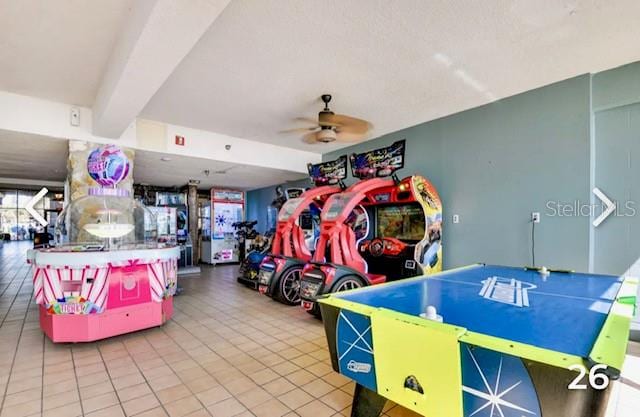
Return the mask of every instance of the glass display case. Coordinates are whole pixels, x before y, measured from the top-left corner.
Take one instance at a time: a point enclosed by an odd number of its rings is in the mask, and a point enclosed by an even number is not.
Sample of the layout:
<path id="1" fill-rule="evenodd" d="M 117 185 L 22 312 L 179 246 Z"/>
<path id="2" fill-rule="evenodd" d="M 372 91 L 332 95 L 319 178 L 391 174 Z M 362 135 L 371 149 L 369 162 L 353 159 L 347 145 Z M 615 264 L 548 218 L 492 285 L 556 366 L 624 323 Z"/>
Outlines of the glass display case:
<path id="1" fill-rule="evenodd" d="M 70 204 L 62 211 L 58 217 L 55 231 L 57 246 L 64 250 L 68 250 L 70 246 L 79 249 L 110 250 L 158 247 L 157 238 L 157 225 L 154 214 L 138 201 L 131 198 L 126 190 L 112 188 L 91 188 L 88 195 L 80 198 Z"/>

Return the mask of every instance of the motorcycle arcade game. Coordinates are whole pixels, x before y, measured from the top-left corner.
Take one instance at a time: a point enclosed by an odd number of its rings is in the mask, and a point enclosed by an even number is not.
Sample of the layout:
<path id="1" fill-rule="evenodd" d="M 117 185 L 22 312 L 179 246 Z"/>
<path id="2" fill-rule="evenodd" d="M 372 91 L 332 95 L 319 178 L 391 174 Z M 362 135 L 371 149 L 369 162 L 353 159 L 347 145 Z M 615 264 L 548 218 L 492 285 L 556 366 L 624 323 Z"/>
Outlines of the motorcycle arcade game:
<path id="1" fill-rule="evenodd" d="M 236 231 L 236 236 L 239 246 L 239 259 L 240 265 L 239 267 L 237 281 L 246 285 L 257 290 L 256 280 L 257 270 L 256 258 L 259 257 L 259 251 L 267 249 L 268 242 L 268 238 L 259 234 L 254 228 L 258 221 L 243 221 L 233 223 L 232 226 Z"/>
<path id="2" fill-rule="evenodd" d="M 272 244 L 272 252 L 263 259 L 258 276 L 258 288 L 261 293 L 271 297 L 287 305 L 295 305 L 300 303 L 299 292 L 300 279 L 303 266 L 311 259 L 315 243 L 315 234 L 309 237 L 305 236 L 304 230 L 316 230 L 317 226 L 312 223 L 318 223 L 319 213 L 328 197 L 343 190 L 342 180 L 346 177 L 347 157 L 343 156 L 335 160 L 317 164 L 308 164 L 309 175 L 317 186 L 306 191 L 298 197 L 288 199 L 279 211 L 278 216 L 276 230 Z"/>
<path id="3" fill-rule="evenodd" d="M 414 175 L 398 180 L 394 172 L 404 166 L 404 139 L 387 147 L 360 154 L 352 154 L 350 158 L 353 176 L 362 179 L 341 193 L 332 195 L 327 201 L 321 215 L 320 234 L 315 253 L 310 262 L 304 266 L 300 286 L 301 305 L 306 311 L 319 317 L 320 312 L 315 299 L 325 294 L 353 289 L 400 279 L 438 272 L 442 269 L 441 235 L 442 231 L 442 204 L 434 187 L 425 177 Z M 348 222 L 349 214 L 359 205 L 365 208 L 369 222 L 366 236 L 359 240 Z"/>

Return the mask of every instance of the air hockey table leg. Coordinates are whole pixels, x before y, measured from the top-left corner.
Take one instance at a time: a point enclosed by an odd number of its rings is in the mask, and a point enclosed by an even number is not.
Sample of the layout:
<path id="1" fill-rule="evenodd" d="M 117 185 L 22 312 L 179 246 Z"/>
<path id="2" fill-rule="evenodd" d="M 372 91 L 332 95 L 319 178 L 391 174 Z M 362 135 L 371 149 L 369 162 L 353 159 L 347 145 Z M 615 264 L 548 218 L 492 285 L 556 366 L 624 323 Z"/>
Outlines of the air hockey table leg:
<path id="1" fill-rule="evenodd" d="M 359 384 L 356 384 L 353 399 L 352 406 L 351 417 L 378 417 L 382 412 L 384 406 L 387 400 L 375 392 Z"/>

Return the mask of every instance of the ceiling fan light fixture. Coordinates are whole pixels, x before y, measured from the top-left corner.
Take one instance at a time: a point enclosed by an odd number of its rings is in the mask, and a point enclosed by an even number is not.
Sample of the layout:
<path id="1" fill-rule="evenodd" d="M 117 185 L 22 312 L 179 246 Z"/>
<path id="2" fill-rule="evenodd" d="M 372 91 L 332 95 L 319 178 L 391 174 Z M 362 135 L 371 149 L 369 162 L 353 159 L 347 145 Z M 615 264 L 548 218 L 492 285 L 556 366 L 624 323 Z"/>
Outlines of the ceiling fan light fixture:
<path id="1" fill-rule="evenodd" d="M 302 117 L 296 119 L 311 123 L 311 126 L 279 131 L 282 133 L 291 133 L 298 132 L 303 133 L 302 140 L 305 144 L 324 143 L 328 143 L 336 141 L 347 142 L 352 142 L 365 139 L 372 126 L 368 121 L 345 115 L 334 113 L 329 107 L 329 103 L 332 98 L 330 94 L 322 94 L 321 99 L 324 103 L 324 107 L 318 114 L 317 121 L 309 118 Z"/>
<path id="2" fill-rule="evenodd" d="M 335 131 L 332 129 L 322 129 L 316 133 L 316 137 L 317 141 L 324 143 L 329 143 L 335 141 L 337 136 Z"/>

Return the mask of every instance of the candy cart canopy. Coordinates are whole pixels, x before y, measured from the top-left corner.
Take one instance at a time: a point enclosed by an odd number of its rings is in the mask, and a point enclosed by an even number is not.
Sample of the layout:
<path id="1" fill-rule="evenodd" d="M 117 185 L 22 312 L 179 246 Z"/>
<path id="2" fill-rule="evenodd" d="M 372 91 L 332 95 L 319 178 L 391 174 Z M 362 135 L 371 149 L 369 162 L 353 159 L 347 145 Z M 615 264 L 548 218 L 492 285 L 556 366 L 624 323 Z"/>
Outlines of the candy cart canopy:
<path id="1" fill-rule="evenodd" d="M 115 276 L 134 274 L 136 284 L 131 284 L 133 288 L 145 289 L 149 301 L 159 302 L 174 295 L 177 278 L 177 260 L 180 254 L 177 247 L 170 248 L 123 251 L 84 252 L 63 252 L 59 250 L 39 250 L 29 251 L 28 259 L 32 266 L 35 299 L 37 304 L 45 305 L 53 314 L 70 313 L 70 306 L 76 307 L 72 314 L 102 313 L 108 305 L 114 306 L 112 293 L 109 289 L 116 281 Z"/>
<path id="2" fill-rule="evenodd" d="M 54 248 L 47 250 L 30 250 L 27 257 L 29 262 L 35 265 L 51 268 L 81 269 L 89 266 L 96 267 L 139 265 L 146 264 L 175 259 L 180 258 L 180 249 L 177 247 L 169 247 L 167 248 L 130 250 L 110 251 L 78 252 L 71 250 L 60 250 L 63 248 Z"/>

